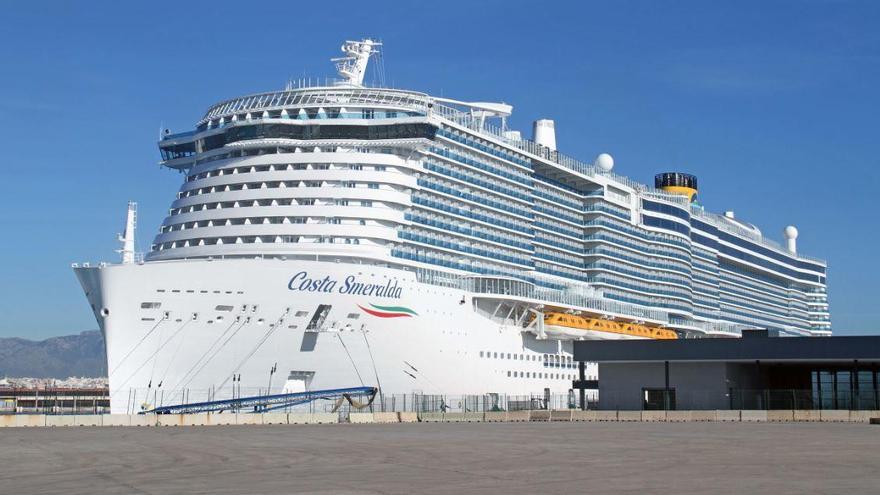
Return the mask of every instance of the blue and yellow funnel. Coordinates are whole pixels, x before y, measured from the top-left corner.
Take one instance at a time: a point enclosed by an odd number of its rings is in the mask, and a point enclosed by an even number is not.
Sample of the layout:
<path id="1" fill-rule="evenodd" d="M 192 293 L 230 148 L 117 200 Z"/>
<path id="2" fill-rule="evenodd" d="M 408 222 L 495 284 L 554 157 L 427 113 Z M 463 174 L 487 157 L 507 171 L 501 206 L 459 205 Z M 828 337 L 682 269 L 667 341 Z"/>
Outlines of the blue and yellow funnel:
<path id="1" fill-rule="evenodd" d="M 695 176 L 689 174 L 676 172 L 668 172 L 655 175 L 655 188 L 674 194 L 684 195 L 687 196 L 690 202 L 694 201 L 698 192 L 697 179 Z"/>

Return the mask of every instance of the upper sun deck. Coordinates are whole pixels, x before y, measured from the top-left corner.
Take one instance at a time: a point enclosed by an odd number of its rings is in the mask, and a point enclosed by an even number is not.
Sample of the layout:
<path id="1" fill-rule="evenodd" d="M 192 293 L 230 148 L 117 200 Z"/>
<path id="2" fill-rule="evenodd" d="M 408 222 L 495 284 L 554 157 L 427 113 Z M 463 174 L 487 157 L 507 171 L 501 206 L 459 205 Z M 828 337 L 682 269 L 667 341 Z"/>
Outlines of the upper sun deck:
<path id="1" fill-rule="evenodd" d="M 414 91 L 385 88 L 358 87 L 326 84 L 312 86 L 307 83 L 303 83 L 294 88 L 291 84 L 285 90 L 251 94 L 226 100 L 211 106 L 197 124 L 198 128 L 210 128 L 213 121 L 229 118 L 241 113 L 281 111 L 286 108 L 313 105 L 320 105 L 341 107 L 347 105 L 355 106 L 370 105 L 378 105 L 410 109 L 423 114 L 427 113 L 433 100 L 426 94 Z"/>

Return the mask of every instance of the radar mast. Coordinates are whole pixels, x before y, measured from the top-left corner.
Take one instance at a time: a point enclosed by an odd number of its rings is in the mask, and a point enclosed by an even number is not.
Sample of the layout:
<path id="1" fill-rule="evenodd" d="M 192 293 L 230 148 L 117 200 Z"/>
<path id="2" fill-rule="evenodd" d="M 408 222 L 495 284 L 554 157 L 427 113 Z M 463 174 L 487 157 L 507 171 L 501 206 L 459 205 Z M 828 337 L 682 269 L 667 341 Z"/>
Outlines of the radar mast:
<path id="1" fill-rule="evenodd" d="M 383 44 L 368 38 L 361 41 L 347 41 L 342 45 L 341 51 L 347 56 L 330 59 L 335 62 L 338 73 L 343 79 L 345 83 L 356 86 L 362 86 L 364 77 L 369 59 L 372 55 L 379 53 L 378 47 Z"/>

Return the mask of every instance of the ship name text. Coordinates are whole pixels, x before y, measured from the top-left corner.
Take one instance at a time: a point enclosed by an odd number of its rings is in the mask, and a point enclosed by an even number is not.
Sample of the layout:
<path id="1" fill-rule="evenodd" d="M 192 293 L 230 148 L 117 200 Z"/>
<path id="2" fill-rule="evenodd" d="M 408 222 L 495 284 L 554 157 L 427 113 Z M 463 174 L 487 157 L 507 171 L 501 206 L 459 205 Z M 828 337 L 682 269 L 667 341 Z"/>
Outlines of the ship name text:
<path id="1" fill-rule="evenodd" d="M 291 278 L 288 284 L 288 289 L 294 291 L 331 293 L 335 292 L 346 295 L 371 296 L 397 299 L 401 298 L 402 290 L 396 279 L 387 281 L 383 284 L 361 282 L 355 275 L 349 275 L 340 281 L 329 276 L 319 277 L 310 277 L 307 271 L 300 271 Z"/>

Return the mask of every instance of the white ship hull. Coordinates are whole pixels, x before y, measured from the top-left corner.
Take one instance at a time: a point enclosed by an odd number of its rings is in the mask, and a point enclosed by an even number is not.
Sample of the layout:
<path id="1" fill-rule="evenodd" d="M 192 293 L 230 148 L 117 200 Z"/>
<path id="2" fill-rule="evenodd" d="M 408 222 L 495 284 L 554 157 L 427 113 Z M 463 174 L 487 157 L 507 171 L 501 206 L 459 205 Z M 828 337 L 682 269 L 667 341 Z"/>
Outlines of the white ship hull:
<path id="1" fill-rule="evenodd" d="M 578 372 L 571 358 L 571 341 L 541 340 L 520 328 L 496 323 L 475 311 L 470 294 L 454 289 L 419 283 L 411 272 L 368 265 L 277 259 L 191 260 L 76 268 L 77 274 L 106 339 L 112 413 L 126 413 L 161 400 L 165 404 L 209 398 L 221 399 L 232 397 L 234 375 L 240 375 L 242 395 L 268 387 L 270 370 L 277 364 L 272 393 L 306 387 L 313 390 L 380 384 L 384 395 L 414 393 L 463 395 L 494 393 L 517 395 L 543 394 L 546 387 L 554 394 L 568 393 Z M 319 305 L 332 306 L 317 330 L 306 330 Z M 380 311 L 371 305 L 412 310 Z M 377 317 L 366 310 L 389 314 Z M 594 366 L 587 373 L 596 376 Z"/>

